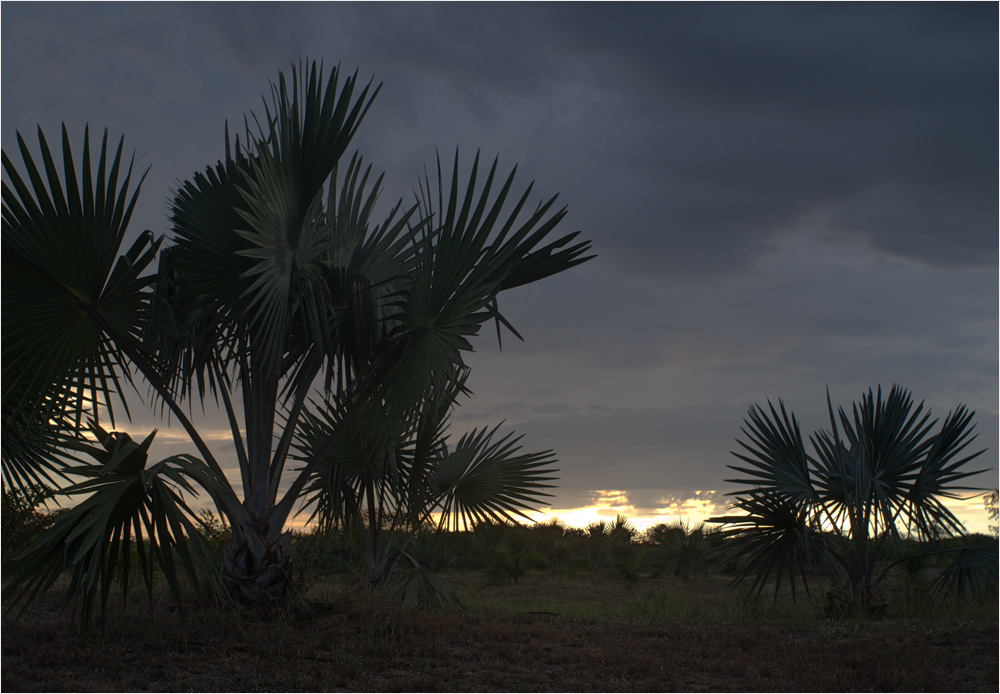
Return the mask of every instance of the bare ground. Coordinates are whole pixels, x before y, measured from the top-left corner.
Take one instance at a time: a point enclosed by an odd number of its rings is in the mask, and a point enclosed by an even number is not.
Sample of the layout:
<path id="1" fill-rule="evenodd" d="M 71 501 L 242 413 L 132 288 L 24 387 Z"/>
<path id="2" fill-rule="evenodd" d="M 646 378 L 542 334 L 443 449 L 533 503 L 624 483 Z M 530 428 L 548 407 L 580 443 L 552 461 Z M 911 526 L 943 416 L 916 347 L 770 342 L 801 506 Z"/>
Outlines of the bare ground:
<path id="1" fill-rule="evenodd" d="M 944 619 L 896 619 L 837 622 L 818 619 L 756 623 L 729 620 L 566 616 L 550 610 L 485 611 L 474 609 L 452 613 L 418 612 L 380 601 L 362 593 L 346 591 L 322 601 L 303 601 L 292 607 L 247 611 L 193 609 L 182 623 L 171 605 L 158 600 L 152 614 L 145 603 L 110 605 L 104 631 L 97 630 L 85 646 L 72 631 L 57 595 L 46 595 L 16 623 L 7 616 L 3 620 L 2 691 L 767 691 L 998 691 L 998 626 L 995 605 L 979 616 Z"/>

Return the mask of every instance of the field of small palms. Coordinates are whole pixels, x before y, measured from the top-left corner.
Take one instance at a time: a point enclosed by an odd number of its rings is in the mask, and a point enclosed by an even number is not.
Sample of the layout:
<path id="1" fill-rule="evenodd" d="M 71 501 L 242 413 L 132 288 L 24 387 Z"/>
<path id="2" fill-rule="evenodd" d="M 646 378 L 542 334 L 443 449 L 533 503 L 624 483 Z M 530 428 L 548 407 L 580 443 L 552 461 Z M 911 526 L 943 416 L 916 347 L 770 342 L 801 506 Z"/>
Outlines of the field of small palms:
<path id="1" fill-rule="evenodd" d="M 996 691 L 998 682 L 997 601 L 936 604 L 910 598 L 912 576 L 899 577 L 884 619 L 824 619 L 822 594 L 793 603 L 784 595 L 749 601 L 723 577 L 711 576 L 688 582 L 673 576 L 640 579 L 633 587 L 615 579 L 594 582 L 584 574 L 532 573 L 514 582 L 498 582 L 480 571 L 447 575 L 463 605 L 423 612 L 372 595 L 344 576 L 315 581 L 297 598 L 280 607 L 238 610 L 191 605 L 183 622 L 166 595 L 154 595 L 153 610 L 141 591 L 109 605 L 106 624 L 85 645 L 71 632 L 58 589 L 42 597 L 17 621 L 3 618 L 3 691 L 862 691 Z"/>

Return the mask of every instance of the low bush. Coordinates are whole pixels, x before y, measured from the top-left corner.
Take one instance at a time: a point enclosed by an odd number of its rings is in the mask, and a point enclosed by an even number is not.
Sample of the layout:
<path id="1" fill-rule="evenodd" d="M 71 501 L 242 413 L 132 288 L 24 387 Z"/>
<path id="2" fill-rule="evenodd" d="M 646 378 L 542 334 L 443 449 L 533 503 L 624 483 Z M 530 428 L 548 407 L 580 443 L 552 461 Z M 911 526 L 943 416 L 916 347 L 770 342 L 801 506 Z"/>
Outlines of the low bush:
<path id="1" fill-rule="evenodd" d="M 43 505 L 50 496 L 50 489 L 40 485 L 33 485 L 24 489 L 13 489 L 3 488 L 2 493 L 2 560 L 4 565 L 50 526 L 64 509 L 50 510 Z"/>

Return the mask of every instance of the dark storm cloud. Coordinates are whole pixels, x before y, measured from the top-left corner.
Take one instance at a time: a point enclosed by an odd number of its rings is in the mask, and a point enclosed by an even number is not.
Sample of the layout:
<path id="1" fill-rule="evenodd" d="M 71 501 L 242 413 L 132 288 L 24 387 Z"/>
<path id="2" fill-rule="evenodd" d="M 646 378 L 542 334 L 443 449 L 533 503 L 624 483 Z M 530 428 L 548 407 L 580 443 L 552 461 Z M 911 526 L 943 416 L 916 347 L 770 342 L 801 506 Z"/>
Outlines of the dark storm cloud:
<path id="1" fill-rule="evenodd" d="M 217 50 L 232 57 L 236 63 L 255 76 L 261 73 L 271 75 L 276 68 L 285 69 L 288 64 L 304 55 L 289 56 L 287 47 L 298 46 L 303 47 L 311 25 L 308 8 L 300 3 L 288 3 L 266 2 L 255 3 L 252 9 L 229 3 L 204 2 L 200 3 L 184 3 L 178 7 L 190 24 L 204 28 L 218 43 Z"/>
<path id="2" fill-rule="evenodd" d="M 631 110 L 630 135 L 614 142 L 635 172 L 626 184 L 645 192 L 642 218 L 659 222 L 640 228 L 638 213 L 603 214 L 600 222 L 636 227 L 620 250 L 628 265 L 671 270 L 734 269 L 765 247 L 768 239 L 814 209 L 832 210 L 831 233 L 863 235 L 881 250 L 938 265 L 992 265 L 997 246 L 994 231 L 997 200 L 997 106 L 994 88 L 997 76 L 996 6 L 920 9 L 873 6 L 647 6 L 615 21 L 616 7 L 586 6 L 566 17 L 565 41 L 588 58 L 608 89 L 619 89 Z M 666 246 L 671 250 L 658 257 L 648 250 Z"/>
<path id="3" fill-rule="evenodd" d="M 800 4 L 713 4 L 709 6 L 666 4 L 633 5 L 626 13 L 620 5 L 595 3 L 571 8 L 549 5 L 565 49 L 606 57 L 614 65 L 632 68 L 614 75 L 638 75 L 665 88 L 647 95 L 652 103 L 687 97 L 722 106 L 737 104 L 765 109 L 842 115 L 875 110 L 921 107 L 937 96 L 948 98 L 958 107 L 996 105 L 981 89 L 983 80 L 994 74 L 996 7 L 986 4 L 944 4 L 920 6 Z"/>
<path id="4" fill-rule="evenodd" d="M 510 6 L 469 5 L 277 6 L 264 2 L 255 13 L 232 13 L 226 5 L 190 8 L 193 15 L 217 31 L 223 47 L 241 63 L 265 71 L 287 44 L 315 54 L 334 47 L 388 83 L 361 142 L 389 140 L 409 170 L 419 172 L 433 144 L 475 146 L 496 150 L 509 143 L 495 131 L 534 127 L 529 145 L 513 153 L 532 172 L 535 148 L 548 157 L 547 171 L 574 202 L 575 218 L 587 220 L 608 256 L 633 272 L 725 272 L 739 269 L 767 247 L 771 238 L 816 210 L 828 211 L 832 233 L 860 235 L 884 251 L 943 265 L 983 264 L 984 252 L 996 248 L 991 221 L 996 205 L 996 103 L 986 86 L 996 82 L 996 47 L 988 27 L 996 8 L 775 7 L 771 6 L 596 5 Z M 524 98 L 541 102 L 545 115 L 525 112 Z M 478 136 L 464 136 L 454 119 L 471 121 Z M 425 142 L 415 146 L 412 132 L 422 132 Z M 412 176 L 398 182 L 406 195 Z"/>
<path id="5" fill-rule="evenodd" d="M 423 51 L 402 21 L 386 22 L 390 55 L 402 62 L 409 56 L 423 71 L 464 87 L 459 96 L 486 125 L 515 116 L 500 96 L 545 93 L 555 80 L 577 85 L 579 91 L 619 95 L 619 100 L 581 101 L 573 119 L 552 115 L 546 135 L 562 149 L 564 166 L 551 165 L 578 214 L 589 221 L 607 254 L 631 271 L 666 272 L 732 271 L 766 248 L 771 237 L 817 209 L 829 212 L 831 233 L 862 236 L 883 251 L 939 265 L 984 265 L 995 248 L 997 106 L 990 86 L 997 82 L 996 8 L 986 5 L 953 8 L 788 6 L 591 5 L 527 7 L 464 7 L 445 13 L 439 8 L 417 11 L 428 34 L 443 37 Z M 588 165 L 580 167 L 576 151 L 586 152 Z M 538 25 L 548 28 L 540 42 Z"/>
<path id="6" fill-rule="evenodd" d="M 662 368 L 745 368 L 749 365 L 816 366 L 839 344 L 855 340 L 899 341 L 910 352 L 919 351 L 928 362 L 950 353 L 954 368 L 984 369 L 996 362 L 996 304 L 992 296 L 996 274 L 986 270 L 958 273 L 873 254 L 866 246 L 845 244 L 799 234 L 782 239 L 743 275 L 682 282 L 619 280 L 614 291 L 598 276 L 599 263 L 559 282 L 532 288 L 531 293 L 502 298 L 500 307 L 528 341 L 508 348 L 534 354 L 560 352 L 596 369 L 654 370 Z M 867 352 L 854 356 L 858 362 L 872 355 Z"/>
<path id="7" fill-rule="evenodd" d="M 571 222 L 588 228 L 609 260 L 629 272 L 702 274 L 741 271 L 751 259 L 768 250 L 775 235 L 799 224 L 803 217 L 824 212 L 830 235 L 861 237 L 881 251 L 943 266 L 988 266 L 997 248 L 994 222 L 997 199 L 997 105 L 991 87 L 997 82 L 996 8 L 987 4 L 954 7 L 621 4 L 547 5 L 346 5 L 257 3 L 243 11 L 212 3 L 184 6 L 185 15 L 246 73 L 268 77 L 301 54 L 341 61 L 387 84 L 358 141 L 378 164 L 390 167 L 388 196 L 407 196 L 434 146 L 476 148 L 512 156 L 532 176 L 544 166 L 543 184 L 558 185 L 571 205 Z"/>

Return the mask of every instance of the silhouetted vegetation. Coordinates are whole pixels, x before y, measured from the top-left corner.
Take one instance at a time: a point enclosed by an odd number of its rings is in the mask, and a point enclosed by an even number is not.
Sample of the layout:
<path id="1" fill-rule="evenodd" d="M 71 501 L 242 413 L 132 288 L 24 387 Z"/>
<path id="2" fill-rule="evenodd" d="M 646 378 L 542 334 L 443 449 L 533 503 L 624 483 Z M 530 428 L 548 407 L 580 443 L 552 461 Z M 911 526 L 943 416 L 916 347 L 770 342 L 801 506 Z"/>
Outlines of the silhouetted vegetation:
<path id="1" fill-rule="evenodd" d="M 625 516 L 619 516 L 612 521 L 592 524 L 586 528 L 567 528 L 555 520 L 531 525 L 487 522 L 478 523 L 471 531 L 444 531 L 428 528 L 415 536 L 408 549 L 411 565 L 450 579 L 479 574 L 488 585 L 517 584 L 532 574 L 542 581 L 585 577 L 595 585 L 620 585 L 623 591 L 643 580 L 674 578 L 687 582 L 723 580 L 732 583 L 735 595 L 758 592 L 753 585 L 747 590 L 741 589 L 739 555 L 744 542 L 720 529 L 707 529 L 704 524 L 694 528 L 680 522 L 654 525 L 639 534 Z M 946 539 L 921 539 L 915 536 L 902 536 L 886 546 L 875 567 L 893 582 L 892 594 L 900 593 L 899 582 L 918 575 L 927 580 L 906 587 L 906 601 L 930 601 L 940 583 L 938 579 L 953 561 L 953 552 L 991 540 L 982 534 L 964 534 Z M 352 547 L 351 535 L 335 529 L 298 533 L 295 564 L 303 586 L 329 577 L 350 576 L 361 585 L 367 580 L 363 553 Z M 835 596 L 840 585 L 823 576 L 819 565 L 812 568 L 814 582 L 824 583 Z M 778 585 L 773 578 L 767 582 L 784 596 L 789 585 Z M 995 595 L 995 590 L 985 592 L 986 600 Z"/>
<path id="2" fill-rule="evenodd" d="M 834 586 L 827 593 L 829 613 L 835 615 L 857 611 L 879 614 L 888 607 L 881 586 L 897 563 L 914 561 L 919 554 L 953 554 L 952 562 L 934 579 L 931 596 L 995 595 L 998 579 L 998 549 L 996 541 L 946 547 L 942 541 L 964 539 L 963 526 L 942 501 L 967 489 L 965 479 L 983 470 L 970 469 L 967 464 L 982 453 L 965 451 L 973 439 L 972 413 L 962 406 L 949 413 L 939 427 L 922 403 L 915 405 L 907 390 L 894 385 L 886 398 L 870 389 L 847 413 L 842 407 L 836 413 L 828 398 L 830 431 L 820 430 L 810 437 L 814 454 L 807 453 L 796 417 L 787 413 L 784 404 L 752 407 L 742 429 L 746 440 L 737 440 L 743 452 L 733 452 L 742 464 L 729 466 L 743 477 L 727 481 L 750 486 L 736 493 L 731 515 L 712 520 L 725 525 L 724 535 L 731 539 L 739 567 L 738 580 L 752 579 L 751 590 L 761 592 L 773 577 L 776 591 L 786 579 L 794 595 L 798 578 L 807 590 L 818 574 L 825 576 Z M 887 562 L 907 549 L 906 533 L 920 541 L 920 552 Z"/>
<path id="3" fill-rule="evenodd" d="M 291 516 L 305 505 L 320 524 L 342 533 L 345 565 L 365 574 L 368 587 L 424 601 L 442 587 L 418 549 L 417 537 L 435 515 L 441 529 L 486 521 L 513 521 L 546 497 L 556 471 L 553 451 L 524 452 L 518 436 L 489 426 L 450 440 L 448 419 L 467 389 L 469 370 L 463 356 L 488 322 L 521 337 L 500 310 L 499 296 L 587 262 L 590 243 L 553 232 L 567 212 L 555 206 L 555 197 L 530 205 L 531 184 L 517 192 L 513 176 L 475 159 L 465 175 L 456 150 L 449 181 L 439 158 L 434 179 L 425 174 L 413 205 L 396 204 L 382 220 L 374 217 L 383 179 L 348 150 L 380 87 L 313 61 L 279 75 L 263 113 L 246 119 L 242 140 L 226 131 L 219 161 L 178 184 L 169 202 L 169 236 L 143 230 L 126 248 L 129 224 L 144 178 L 124 150 L 105 135 L 93 149 L 88 127 L 75 154 L 64 126 L 60 159 L 39 127 L 37 156 L 17 133 L 21 166 L 3 152 L 3 488 L 27 491 L 44 481 L 70 508 L 10 563 L 5 576 L 4 601 L 29 602 L 69 571 L 71 596 L 85 639 L 99 597 L 101 611 L 117 575 L 126 593 L 133 563 L 147 588 L 162 574 L 180 610 L 182 580 L 194 580 L 197 593 L 249 604 L 286 599 L 293 582 Z M 137 439 L 111 428 L 136 398 L 136 374 L 148 384 L 153 401 L 190 437 L 191 450 L 156 462 L 148 459 L 155 432 Z M 218 461 L 190 411 L 208 400 L 224 409 L 234 445 L 228 464 Z M 225 528 L 208 524 L 187 505 L 196 494 L 211 500 Z"/>
<path id="4" fill-rule="evenodd" d="M 50 498 L 51 490 L 41 484 L 31 484 L 21 488 L 2 488 L 2 548 L 3 564 L 7 564 L 14 556 L 51 526 L 59 514 L 61 510 L 50 510 L 44 506 L 45 501 Z"/>
<path id="5" fill-rule="evenodd" d="M 486 569 L 457 569 L 453 550 L 472 547 L 473 532 L 446 533 L 422 561 L 437 562 L 456 599 L 431 610 L 405 606 L 419 604 L 424 586 L 415 578 L 408 596 L 375 593 L 360 585 L 363 574 L 344 571 L 312 574 L 293 598 L 282 604 L 237 610 L 206 606 L 180 621 L 165 590 L 155 590 L 152 612 L 142 601 L 113 592 L 101 638 L 82 646 L 64 628 L 59 587 L 32 604 L 20 622 L 3 619 L 3 690 L 200 691 L 331 691 L 551 691 L 600 689 L 607 691 L 994 691 L 997 679 L 997 601 L 931 602 L 925 593 L 944 561 L 927 556 L 925 566 L 897 564 L 884 586 L 890 607 L 880 618 L 831 620 L 824 615 L 824 595 L 793 602 L 786 585 L 776 595 L 753 597 L 730 587 L 732 575 L 697 574 L 692 582 L 666 571 L 652 579 L 653 563 L 643 563 L 636 583 L 607 577 L 594 584 L 585 557 L 557 569 L 554 564 L 521 575 L 518 581 L 499 580 Z M 341 541 L 335 534 L 310 533 L 297 536 L 296 568 L 328 566 Z M 469 556 L 471 562 L 489 563 L 489 544 Z M 789 643 L 809 653 L 809 658 L 789 658 Z"/>
<path id="6" fill-rule="evenodd" d="M 997 521 L 1000 516 L 1000 505 L 998 505 L 998 498 L 1000 498 L 1000 490 L 995 489 L 984 497 L 984 507 L 987 512 L 990 522 L 989 529 L 995 538 L 1000 537 L 1000 526 Z"/>

